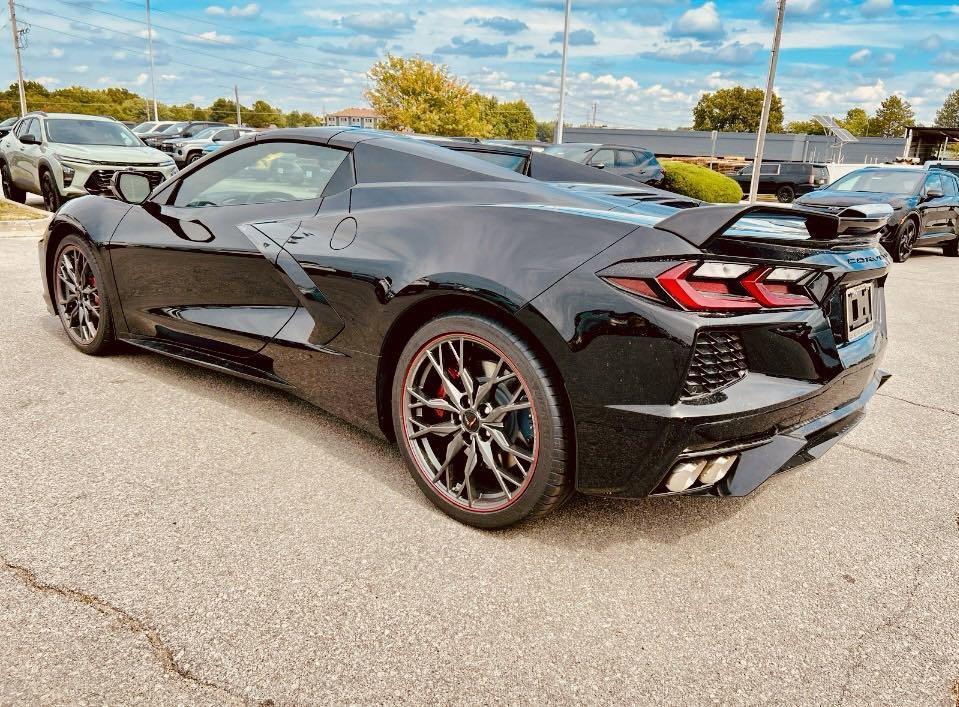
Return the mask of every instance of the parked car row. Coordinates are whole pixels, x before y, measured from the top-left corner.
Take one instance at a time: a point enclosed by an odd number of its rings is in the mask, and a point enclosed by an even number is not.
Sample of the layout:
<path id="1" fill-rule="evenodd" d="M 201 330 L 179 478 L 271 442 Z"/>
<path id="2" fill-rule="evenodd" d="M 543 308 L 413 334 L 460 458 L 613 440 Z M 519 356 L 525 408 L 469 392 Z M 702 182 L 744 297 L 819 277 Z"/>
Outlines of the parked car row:
<path id="1" fill-rule="evenodd" d="M 208 145 L 223 145 L 256 131 L 250 128 L 236 127 L 217 121 L 149 121 L 132 127 L 108 117 L 35 111 L 20 118 L 10 118 L 0 123 L 0 177 L 5 197 L 23 203 L 27 193 L 40 194 L 47 210 L 54 211 L 67 199 L 86 194 L 111 195 L 111 179 L 117 171 L 129 169 L 145 172 L 154 188 L 185 166 L 201 158 Z"/>

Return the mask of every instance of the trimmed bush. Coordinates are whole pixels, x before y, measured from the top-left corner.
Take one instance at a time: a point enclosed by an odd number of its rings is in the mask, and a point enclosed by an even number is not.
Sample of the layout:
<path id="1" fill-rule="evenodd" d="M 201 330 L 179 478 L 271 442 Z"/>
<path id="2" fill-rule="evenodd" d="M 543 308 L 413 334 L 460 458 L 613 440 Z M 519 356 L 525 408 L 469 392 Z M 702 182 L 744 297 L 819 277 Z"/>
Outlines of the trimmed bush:
<path id="1" fill-rule="evenodd" d="M 662 187 L 667 190 L 690 197 L 713 203 L 737 203 L 743 199 L 742 189 L 736 181 L 726 176 L 707 168 L 688 163 L 676 161 L 661 161 L 665 174 Z"/>

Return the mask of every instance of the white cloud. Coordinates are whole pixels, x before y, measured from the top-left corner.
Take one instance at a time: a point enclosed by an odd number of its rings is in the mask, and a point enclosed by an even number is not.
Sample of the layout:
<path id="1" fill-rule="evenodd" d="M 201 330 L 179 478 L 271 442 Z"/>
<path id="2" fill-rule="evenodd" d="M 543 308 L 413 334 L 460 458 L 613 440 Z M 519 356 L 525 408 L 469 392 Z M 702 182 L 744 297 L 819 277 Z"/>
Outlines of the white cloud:
<path id="1" fill-rule="evenodd" d="M 85 73 L 89 70 L 89 66 L 85 65 L 77 65 L 72 68 L 73 72 L 78 73 Z"/>
<path id="2" fill-rule="evenodd" d="M 40 76 L 33 79 L 32 80 L 36 81 L 46 86 L 57 85 L 61 83 L 58 79 L 54 77 L 44 76 Z"/>
<path id="3" fill-rule="evenodd" d="M 861 14 L 866 17 L 876 17 L 890 12 L 893 8 L 893 0 L 865 0 L 860 7 Z"/>
<path id="4" fill-rule="evenodd" d="M 181 77 L 177 75 L 173 74 L 160 74 L 159 79 L 162 81 L 175 81 L 180 79 Z"/>
<path id="5" fill-rule="evenodd" d="M 864 48 L 855 52 L 849 56 L 849 63 L 855 66 L 862 66 L 869 62 L 872 56 L 871 50 Z"/>
<path id="6" fill-rule="evenodd" d="M 679 37 L 693 37 L 703 39 L 718 39 L 726 34 L 715 2 L 710 1 L 699 7 L 687 10 L 674 22 L 670 30 L 671 35 Z"/>
<path id="7" fill-rule="evenodd" d="M 599 85 L 617 89 L 621 91 L 634 90 L 639 88 L 639 84 L 632 78 L 628 76 L 624 76 L 618 79 L 610 74 L 606 74 L 596 78 L 595 83 Z"/>
<path id="8" fill-rule="evenodd" d="M 153 29 L 148 33 L 148 31 L 145 27 L 144 29 L 138 31 L 137 36 L 144 38 L 148 38 L 148 34 L 154 39 L 157 39 L 159 35 L 158 34 L 156 29 Z"/>
<path id="9" fill-rule="evenodd" d="M 116 60 L 121 60 L 127 58 L 127 52 L 123 51 L 116 51 L 112 53 L 112 58 Z"/>
<path id="10" fill-rule="evenodd" d="M 188 35 L 184 37 L 185 41 L 196 43 L 227 44 L 234 44 L 236 40 L 233 36 L 226 34 L 221 34 L 214 30 L 210 30 L 196 35 Z"/>
<path id="11" fill-rule="evenodd" d="M 132 83 L 137 86 L 141 86 L 147 83 L 149 76 L 147 73 L 140 73 Z"/>
<path id="12" fill-rule="evenodd" d="M 936 85 L 947 88 L 952 88 L 959 83 L 959 72 L 951 73 L 939 72 L 933 75 L 933 80 Z"/>
<path id="13" fill-rule="evenodd" d="M 249 3 L 242 6 L 234 5 L 228 8 L 216 5 L 208 6 L 205 11 L 207 15 L 214 16 L 245 17 L 254 17 L 260 14 L 261 8 L 255 3 Z"/>
<path id="14" fill-rule="evenodd" d="M 813 96 L 812 101 L 814 105 L 824 107 L 835 107 L 852 103 L 869 108 L 877 106 L 890 92 L 880 78 L 873 84 L 858 85 L 846 91 L 826 90 L 816 92 Z"/>
<path id="15" fill-rule="evenodd" d="M 60 58 L 64 56 L 64 51 L 57 47 L 55 47 L 50 50 L 50 56 L 54 58 Z"/>
<path id="16" fill-rule="evenodd" d="M 919 41 L 919 47 L 927 51 L 933 51 L 942 47 L 944 39 L 941 35 L 934 33 L 927 36 Z"/>
<path id="17" fill-rule="evenodd" d="M 787 17 L 793 18 L 800 17 L 812 17 L 820 14 L 823 8 L 822 4 L 822 0 L 789 0 L 786 11 Z M 777 15 L 778 7 L 777 0 L 764 0 L 760 9 L 761 13 L 767 17 L 773 18 Z"/>

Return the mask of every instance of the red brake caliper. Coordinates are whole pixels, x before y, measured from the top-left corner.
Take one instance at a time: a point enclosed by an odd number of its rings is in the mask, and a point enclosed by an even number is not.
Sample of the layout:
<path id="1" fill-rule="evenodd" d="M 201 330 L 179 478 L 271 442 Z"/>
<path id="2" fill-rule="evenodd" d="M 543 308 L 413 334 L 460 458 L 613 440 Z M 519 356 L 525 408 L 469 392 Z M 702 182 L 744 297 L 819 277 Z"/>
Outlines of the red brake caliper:
<path id="1" fill-rule="evenodd" d="M 96 279 L 94 275 L 90 275 L 88 279 L 88 285 L 94 288 L 96 287 Z M 95 293 L 93 299 L 95 305 L 100 306 L 100 298 L 98 293 Z"/>
<path id="2" fill-rule="evenodd" d="M 457 369 L 452 368 L 448 368 L 447 371 L 451 379 L 456 380 L 459 378 L 459 373 Z M 446 395 L 445 387 L 441 381 L 437 394 L 438 398 L 444 398 Z M 447 412 L 443 410 L 435 410 L 436 414 L 438 418 L 443 419 L 447 414 Z"/>

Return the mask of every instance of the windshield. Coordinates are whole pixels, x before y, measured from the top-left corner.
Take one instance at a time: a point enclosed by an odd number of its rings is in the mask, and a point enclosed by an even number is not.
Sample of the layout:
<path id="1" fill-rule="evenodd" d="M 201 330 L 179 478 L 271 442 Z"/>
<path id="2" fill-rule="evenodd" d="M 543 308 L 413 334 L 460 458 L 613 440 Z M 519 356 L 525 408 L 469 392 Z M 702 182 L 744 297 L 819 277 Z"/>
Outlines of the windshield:
<path id="1" fill-rule="evenodd" d="M 64 119 L 58 118 L 46 120 L 46 127 L 48 138 L 51 142 L 80 145 L 137 146 L 143 144 L 128 128 L 117 122 L 76 119 Z"/>
<path id="2" fill-rule="evenodd" d="M 167 134 L 178 132 L 188 124 L 185 122 L 176 122 L 178 123 L 173 123 L 162 129 L 160 132 Z"/>
<path id="3" fill-rule="evenodd" d="M 885 193 L 904 195 L 915 193 L 924 179 L 925 173 L 917 171 L 893 170 L 884 171 L 878 170 L 861 170 L 840 178 L 828 188 L 833 191 L 848 192 Z"/>
<path id="4" fill-rule="evenodd" d="M 569 145 L 557 145 L 546 147 L 543 151 L 548 154 L 574 161 L 581 162 L 585 160 L 588 154 L 598 146 L 597 144 L 571 144 Z"/>
<path id="5" fill-rule="evenodd" d="M 478 151 L 463 150 L 462 152 L 469 155 L 493 164 L 521 174 L 525 171 L 526 158 L 521 155 L 504 154 Z"/>
<path id="6" fill-rule="evenodd" d="M 937 164 L 931 165 L 937 169 L 948 171 L 959 176 L 959 163 L 954 164 Z M 4 124 L 0 124 L 1 127 Z"/>
<path id="7" fill-rule="evenodd" d="M 142 122 L 131 129 L 135 134 L 142 134 L 150 132 L 155 129 L 158 123 L 150 121 L 151 122 Z"/>
<path id="8" fill-rule="evenodd" d="M 192 136 L 197 139 L 205 138 L 209 138 L 222 129 L 223 128 L 219 126 L 205 128 Z"/>

